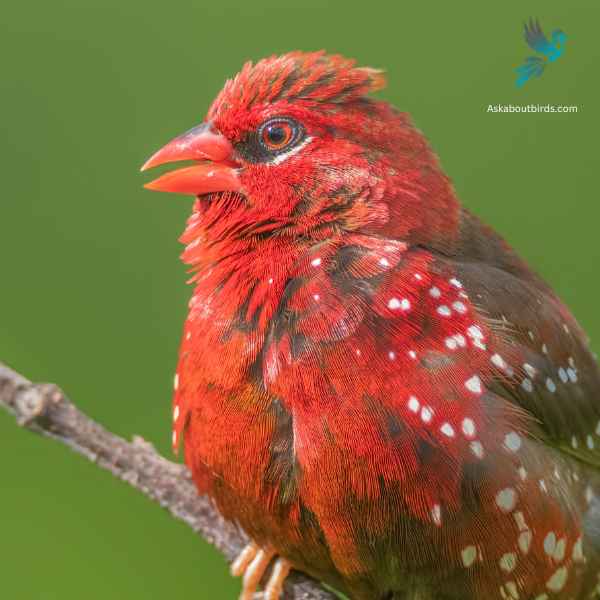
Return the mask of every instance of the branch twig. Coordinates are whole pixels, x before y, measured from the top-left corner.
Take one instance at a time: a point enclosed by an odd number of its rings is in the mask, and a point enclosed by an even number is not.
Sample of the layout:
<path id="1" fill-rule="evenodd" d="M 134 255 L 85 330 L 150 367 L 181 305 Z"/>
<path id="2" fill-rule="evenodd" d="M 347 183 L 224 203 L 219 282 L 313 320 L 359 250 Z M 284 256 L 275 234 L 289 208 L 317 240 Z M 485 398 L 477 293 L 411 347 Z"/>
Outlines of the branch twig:
<path id="1" fill-rule="evenodd" d="M 198 495 L 187 469 L 184 465 L 173 463 L 160 456 L 150 444 L 139 437 L 135 437 L 131 443 L 111 433 L 77 409 L 54 384 L 34 384 L 0 362 L 0 405 L 15 417 L 18 424 L 34 432 L 59 441 L 132 486 L 166 509 L 176 518 L 182 521 L 216 547 L 231 562 L 247 542 L 246 536 L 234 525 L 224 520 L 207 498 Z M 333 600 L 334 596 L 325 590 L 315 581 L 299 573 L 292 573 L 286 582 L 284 600 Z"/>

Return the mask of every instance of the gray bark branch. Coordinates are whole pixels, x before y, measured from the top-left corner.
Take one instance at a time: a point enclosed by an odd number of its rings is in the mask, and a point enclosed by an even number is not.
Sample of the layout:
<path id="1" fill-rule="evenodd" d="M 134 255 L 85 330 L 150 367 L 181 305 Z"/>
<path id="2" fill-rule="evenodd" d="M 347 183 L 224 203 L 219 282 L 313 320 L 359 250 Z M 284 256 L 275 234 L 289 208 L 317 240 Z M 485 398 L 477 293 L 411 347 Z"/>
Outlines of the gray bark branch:
<path id="1" fill-rule="evenodd" d="M 141 492 L 164 508 L 213 545 L 231 562 L 248 541 L 244 533 L 237 527 L 224 519 L 207 498 L 198 495 L 187 468 L 183 465 L 172 462 L 159 455 L 151 444 L 136 436 L 129 442 L 107 430 L 76 408 L 55 384 L 35 384 L 0 362 L 0 405 L 15 417 L 17 424 L 43 436 L 57 440 Z M 317 582 L 298 572 L 293 572 L 286 581 L 284 596 L 285 600 L 334 600 L 335 596 L 321 587 Z"/>

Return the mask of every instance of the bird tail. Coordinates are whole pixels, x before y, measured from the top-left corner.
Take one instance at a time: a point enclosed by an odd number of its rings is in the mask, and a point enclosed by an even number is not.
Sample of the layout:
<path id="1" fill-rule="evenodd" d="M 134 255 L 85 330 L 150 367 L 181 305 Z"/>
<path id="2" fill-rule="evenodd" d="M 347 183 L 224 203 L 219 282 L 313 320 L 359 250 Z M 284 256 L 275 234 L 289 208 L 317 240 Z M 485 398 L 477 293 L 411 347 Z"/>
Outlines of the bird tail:
<path id="1" fill-rule="evenodd" d="M 516 82 L 517 87 L 521 87 L 530 79 L 534 77 L 538 77 L 543 73 L 545 66 L 545 60 L 535 56 L 529 56 L 522 66 L 517 67 L 516 71 L 518 75 Z"/>

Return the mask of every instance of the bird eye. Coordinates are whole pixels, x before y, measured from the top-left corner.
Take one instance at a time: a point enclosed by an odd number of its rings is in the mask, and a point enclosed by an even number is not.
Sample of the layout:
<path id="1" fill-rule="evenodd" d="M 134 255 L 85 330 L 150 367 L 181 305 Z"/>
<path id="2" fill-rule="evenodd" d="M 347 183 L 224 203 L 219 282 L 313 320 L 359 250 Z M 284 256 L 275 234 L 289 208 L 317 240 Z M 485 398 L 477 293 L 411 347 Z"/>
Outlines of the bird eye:
<path id="1" fill-rule="evenodd" d="M 306 131 L 302 124 L 291 117 L 283 116 L 276 116 L 266 120 L 255 129 L 249 131 L 247 135 L 235 145 L 236 153 L 241 159 L 252 163 L 273 163 L 277 164 L 286 157 L 289 150 L 299 145 L 306 138 Z"/>
<path id="2" fill-rule="evenodd" d="M 259 128 L 259 139 L 263 147 L 267 150 L 273 152 L 279 152 L 293 145 L 299 139 L 301 132 L 300 126 L 294 121 L 290 119 L 277 118 L 266 122 Z"/>

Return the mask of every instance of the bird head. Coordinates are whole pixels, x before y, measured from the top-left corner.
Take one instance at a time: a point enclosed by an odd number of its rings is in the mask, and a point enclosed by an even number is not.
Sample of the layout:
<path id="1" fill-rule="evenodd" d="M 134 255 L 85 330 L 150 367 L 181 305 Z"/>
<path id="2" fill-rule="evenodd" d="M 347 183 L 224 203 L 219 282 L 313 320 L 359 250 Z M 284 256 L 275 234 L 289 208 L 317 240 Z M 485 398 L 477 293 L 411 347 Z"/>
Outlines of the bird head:
<path id="1" fill-rule="evenodd" d="M 176 161 L 193 161 L 192 165 L 166 173 L 145 186 L 150 189 L 198 196 L 198 209 L 210 213 L 211 222 L 237 219 L 237 226 L 226 229 L 247 235 L 263 234 L 294 235 L 321 238 L 343 230 L 382 231 L 404 237 L 436 233 L 455 217 L 456 204 L 451 187 L 424 138 L 412 125 L 408 115 L 367 96 L 385 85 L 383 74 L 376 69 L 357 67 L 352 60 L 322 52 L 308 53 L 295 52 L 246 64 L 236 77 L 228 81 L 210 108 L 204 122 L 170 142 L 147 161 L 141 170 Z"/>

